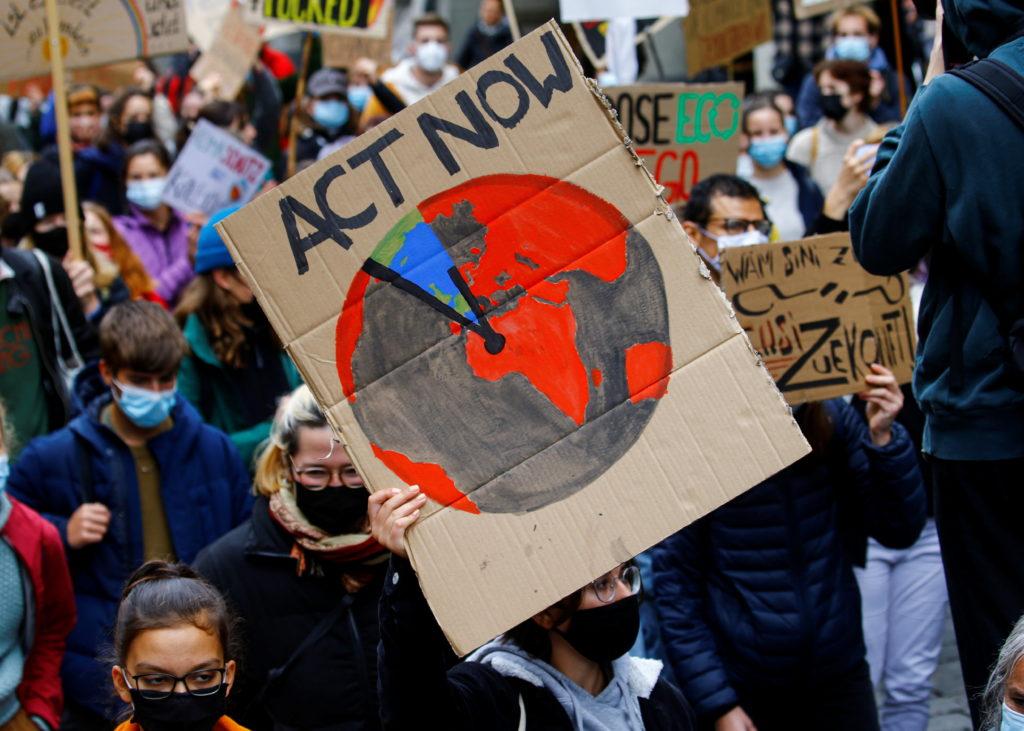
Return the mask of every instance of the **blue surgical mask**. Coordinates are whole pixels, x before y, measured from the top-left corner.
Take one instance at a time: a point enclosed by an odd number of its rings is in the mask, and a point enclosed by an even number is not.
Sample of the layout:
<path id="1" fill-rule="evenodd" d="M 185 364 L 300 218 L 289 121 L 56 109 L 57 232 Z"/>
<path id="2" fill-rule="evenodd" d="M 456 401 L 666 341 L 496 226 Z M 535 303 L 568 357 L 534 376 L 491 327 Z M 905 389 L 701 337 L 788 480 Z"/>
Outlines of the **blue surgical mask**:
<path id="1" fill-rule="evenodd" d="M 141 209 L 148 211 L 156 210 L 161 204 L 163 195 L 166 185 L 166 177 L 162 177 L 145 180 L 127 182 L 126 196 L 129 202 Z"/>
<path id="2" fill-rule="evenodd" d="M 1018 712 L 1010 708 L 1003 702 L 1001 713 L 1001 720 L 1000 731 L 1024 731 L 1024 714 Z"/>
<path id="3" fill-rule="evenodd" d="M 354 85 L 347 88 L 347 97 L 350 104 L 358 111 L 362 112 L 368 103 L 372 95 L 372 91 L 370 87 L 365 85 Z"/>
<path id="4" fill-rule="evenodd" d="M 121 383 L 115 380 L 114 385 L 121 391 L 121 395 L 117 402 L 121 410 L 130 421 L 140 428 L 147 429 L 153 428 L 164 422 L 170 414 L 176 402 L 176 389 L 165 391 L 154 391 Z"/>
<path id="5" fill-rule="evenodd" d="M 0 457 L 0 495 L 2 495 L 5 491 L 9 474 L 9 459 L 7 454 L 2 454 Z"/>
<path id="6" fill-rule="evenodd" d="M 347 122 L 349 118 L 349 110 L 348 105 L 339 100 L 324 100 L 315 102 L 313 109 L 312 117 L 316 123 L 325 128 L 331 130 L 336 130 L 344 126 Z"/>
<path id="7" fill-rule="evenodd" d="M 757 165 L 765 169 L 775 168 L 784 158 L 788 143 L 788 139 L 784 134 L 771 137 L 755 139 L 750 142 L 748 153 Z"/>
<path id="8" fill-rule="evenodd" d="M 787 116 L 784 121 L 785 128 L 790 138 L 797 133 L 799 126 L 799 122 L 796 116 Z"/>
<path id="9" fill-rule="evenodd" d="M 860 36 L 847 36 L 836 39 L 834 46 L 835 58 L 843 60 L 848 60 L 861 62 L 865 62 L 871 57 L 871 49 L 869 41 L 866 37 Z"/>

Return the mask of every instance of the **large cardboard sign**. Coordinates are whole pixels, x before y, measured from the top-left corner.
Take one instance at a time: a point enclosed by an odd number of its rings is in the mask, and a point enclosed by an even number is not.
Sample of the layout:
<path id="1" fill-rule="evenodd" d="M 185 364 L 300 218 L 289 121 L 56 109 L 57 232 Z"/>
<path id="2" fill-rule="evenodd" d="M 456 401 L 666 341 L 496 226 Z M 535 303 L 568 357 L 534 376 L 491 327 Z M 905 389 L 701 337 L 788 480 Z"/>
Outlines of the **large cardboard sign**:
<path id="1" fill-rule="evenodd" d="M 219 98 L 231 100 L 236 98 L 255 59 L 259 52 L 262 40 L 258 28 L 246 23 L 242 7 L 232 6 L 222 17 L 218 31 L 208 49 L 203 52 L 192 67 L 189 73 L 192 78 L 199 81 L 215 76 L 218 82 L 212 87 Z"/>
<path id="2" fill-rule="evenodd" d="M 773 20 L 770 0 L 692 0 L 690 12 L 683 22 L 687 65 L 687 73 L 693 75 L 705 69 L 724 64 L 751 50 L 756 46 L 773 39 Z"/>
<path id="3" fill-rule="evenodd" d="M 330 33 L 321 35 L 323 66 L 349 69 L 359 58 L 368 57 L 382 66 L 390 65 L 392 61 L 393 27 L 393 15 L 387 21 L 386 35 L 382 38 L 345 34 Z"/>
<path id="4" fill-rule="evenodd" d="M 356 465 L 373 490 L 417 484 L 431 500 L 409 535 L 411 559 L 437 620 L 458 652 L 469 651 L 740 493 L 805 453 L 807 447 L 781 398 L 654 184 L 581 69 L 555 22 L 549 23 L 229 217 L 218 228 L 289 352 L 345 442 Z"/>
<path id="5" fill-rule="evenodd" d="M 626 3 L 622 0 L 559 0 L 561 21 L 566 23 L 576 21 L 590 21 L 623 17 L 644 18 L 667 16 L 685 17 L 689 10 L 689 0 L 630 0 Z"/>
<path id="6" fill-rule="evenodd" d="M 387 37 L 393 11 L 393 0 L 245 0 L 249 18 L 259 24 L 265 24 L 269 27 L 285 25 L 293 30 L 304 29 L 327 33 L 351 34 L 380 39 Z"/>
<path id="7" fill-rule="evenodd" d="M 727 249 L 722 255 L 722 283 L 738 319 L 790 404 L 825 399 L 862 391 L 872 363 L 878 362 L 893 371 L 902 384 L 912 377 L 915 351 L 915 325 L 906 274 L 884 277 L 868 274 L 855 260 L 849 235 L 843 233 L 784 243 Z"/>
<path id="8" fill-rule="evenodd" d="M 859 0 L 792 0 L 795 18 L 804 19 L 828 13 L 838 9 L 858 4 Z"/>
<path id="9" fill-rule="evenodd" d="M 199 212 L 211 214 L 229 205 L 246 203 L 261 189 L 271 162 L 228 132 L 205 120 L 199 120 L 169 173 L 162 201 L 181 212 Z"/>
<path id="10" fill-rule="evenodd" d="M 165 0 L 141 3 L 128 0 L 94 0 L 90 2 L 59 2 L 61 42 L 66 67 L 72 69 L 98 65 L 135 58 L 142 58 L 186 50 L 188 44 L 182 0 Z M 39 0 L 0 0 L 0 79 L 17 79 L 48 74 L 50 66 L 45 4 Z"/>
<path id="11" fill-rule="evenodd" d="M 660 185 L 664 186 L 666 199 L 673 204 L 688 201 L 691 188 L 701 180 L 715 173 L 735 173 L 739 151 L 740 133 L 740 114 L 743 92 L 742 84 L 732 82 L 721 84 L 692 84 L 670 83 L 633 85 L 604 89 L 637 152 Z"/>

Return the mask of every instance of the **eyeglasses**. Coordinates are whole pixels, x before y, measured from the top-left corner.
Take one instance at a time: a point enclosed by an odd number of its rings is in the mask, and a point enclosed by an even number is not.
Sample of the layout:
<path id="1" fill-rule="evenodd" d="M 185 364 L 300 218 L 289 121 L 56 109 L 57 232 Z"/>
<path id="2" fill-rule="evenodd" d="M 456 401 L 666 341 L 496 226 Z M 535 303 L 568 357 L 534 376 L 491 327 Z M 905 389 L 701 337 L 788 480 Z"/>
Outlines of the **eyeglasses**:
<path id="1" fill-rule="evenodd" d="M 321 490 L 329 486 L 335 477 L 341 483 L 347 487 L 362 487 L 364 484 L 361 476 L 354 466 L 348 465 L 335 470 L 319 466 L 315 466 L 299 469 L 293 465 L 293 471 L 299 476 L 301 485 L 306 488 L 313 491 Z"/>
<path id="2" fill-rule="evenodd" d="M 709 220 L 709 224 L 715 221 L 721 222 L 722 227 L 725 232 L 730 235 L 736 235 L 741 234 L 747 231 L 752 227 L 757 231 L 766 236 L 770 236 L 772 229 L 772 221 L 764 219 L 756 220 L 751 220 L 736 218 L 713 218 Z"/>
<path id="3" fill-rule="evenodd" d="M 170 697 L 178 683 L 182 683 L 189 695 L 201 697 L 213 695 L 218 692 L 224 681 L 226 667 L 196 670 L 182 676 L 177 676 L 161 673 L 149 673 L 130 676 L 135 683 L 135 688 L 140 694 L 142 698 L 149 700 L 161 700 Z M 129 677 L 122 668 L 121 673 L 125 678 L 126 684 Z"/>
<path id="4" fill-rule="evenodd" d="M 626 566 L 617 577 L 611 572 L 595 580 L 591 584 L 595 594 L 600 601 L 607 604 L 615 601 L 619 583 L 624 584 L 629 590 L 630 595 L 636 594 L 641 589 L 641 577 L 639 568 L 635 566 Z"/>

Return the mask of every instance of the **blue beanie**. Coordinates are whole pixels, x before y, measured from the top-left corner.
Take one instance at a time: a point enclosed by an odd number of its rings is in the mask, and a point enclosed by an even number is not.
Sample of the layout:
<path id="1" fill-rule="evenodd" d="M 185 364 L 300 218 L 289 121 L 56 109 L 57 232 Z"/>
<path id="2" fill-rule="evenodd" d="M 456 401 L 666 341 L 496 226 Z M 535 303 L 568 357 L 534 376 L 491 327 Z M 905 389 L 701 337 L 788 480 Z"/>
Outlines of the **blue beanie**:
<path id="1" fill-rule="evenodd" d="M 198 275 L 219 268 L 229 268 L 234 267 L 235 263 L 214 225 L 241 209 L 240 205 L 233 205 L 214 213 L 200 231 L 198 238 L 194 269 Z"/>

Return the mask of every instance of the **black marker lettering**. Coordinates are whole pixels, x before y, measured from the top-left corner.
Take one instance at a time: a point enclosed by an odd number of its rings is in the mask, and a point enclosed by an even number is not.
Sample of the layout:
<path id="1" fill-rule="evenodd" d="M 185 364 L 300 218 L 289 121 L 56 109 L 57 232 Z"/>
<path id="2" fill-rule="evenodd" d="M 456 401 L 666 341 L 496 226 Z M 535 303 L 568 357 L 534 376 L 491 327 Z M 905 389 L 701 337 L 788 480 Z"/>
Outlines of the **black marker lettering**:
<path id="1" fill-rule="evenodd" d="M 479 79 L 477 85 L 477 97 L 485 112 L 494 120 L 507 129 L 515 128 L 528 111 L 530 102 L 525 89 L 514 77 L 507 73 L 496 70 L 492 70 L 483 74 Z M 496 112 L 488 101 L 487 92 L 492 86 L 499 83 L 505 83 L 514 90 L 517 96 L 517 107 L 508 117 L 503 117 Z"/>
<path id="2" fill-rule="evenodd" d="M 431 147 L 450 175 L 457 173 L 462 168 L 440 136 L 441 131 L 483 149 L 491 149 L 498 146 L 498 137 L 466 92 L 461 91 L 454 97 L 473 128 L 468 128 L 428 113 L 419 114 L 418 122 Z"/>
<path id="3" fill-rule="evenodd" d="M 513 53 L 503 62 L 546 109 L 550 104 L 554 91 L 566 92 L 572 88 L 573 80 L 567 64 L 558 46 L 558 42 L 550 31 L 541 35 L 541 40 L 544 45 L 554 73 L 545 78 L 543 83 L 538 82 L 536 78 Z"/>
<path id="4" fill-rule="evenodd" d="M 397 207 L 404 202 L 404 197 L 386 164 L 381 157 L 381 152 L 403 136 L 398 130 L 392 129 L 366 148 L 348 159 L 349 166 L 354 170 L 364 163 L 369 161 L 388 194 L 394 206 Z"/>

